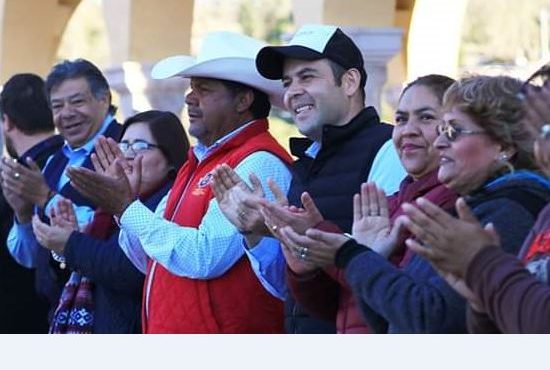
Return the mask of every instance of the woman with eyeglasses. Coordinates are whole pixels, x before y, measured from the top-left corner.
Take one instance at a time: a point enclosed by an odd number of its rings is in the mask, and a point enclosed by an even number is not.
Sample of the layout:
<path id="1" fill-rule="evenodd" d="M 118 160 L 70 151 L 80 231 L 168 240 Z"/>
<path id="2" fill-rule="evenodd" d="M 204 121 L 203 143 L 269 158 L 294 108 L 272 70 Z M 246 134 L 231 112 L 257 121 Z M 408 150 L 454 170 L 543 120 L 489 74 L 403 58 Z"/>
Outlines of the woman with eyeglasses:
<path id="1" fill-rule="evenodd" d="M 100 209 L 96 211 L 93 222 L 86 230 L 78 231 L 74 219 L 71 201 L 64 199 L 58 203 L 56 211 L 52 218 L 52 225 L 45 224 L 37 218 L 33 219 L 33 228 L 40 244 L 65 258 L 67 266 L 73 271 L 63 291 L 50 328 L 50 333 L 140 333 L 141 304 L 144 276 L 130 261 L 118 245 L 118 228 L 113 217 Z M 186 161 L 189 142 L 180 120 L 172 113 L 152 110 L 136 114 L 125 121 L 118 147 L 110 139 L 100 138 L 96 144 L 96 152 L 92 157 L 96 171 L 113 171 L 119 164 L 131 176 L 137 176 L 136 181 L 139 186 L 137 193 L 147 207 L 154 209 L 171 187 L 178 170 Z"/>
<path id="2" fill-rule="evenodd" d="M 516 253 L 540 211 L 549 200 L 548 181 L 536 171 L 532 152 L 533 138 L 522 123 L 524 115 L 521 100 L 517 95 L 521 88 L 521 82 L 513 78 L 479 76 L 465 78 L 453 84 L 445 94 L 443 105 L 443 124 L 437 127 L 438 136 L 434 143 L 439 161 L 438 179 L 464 198 L 482 224 L 491 223 L 500 236 L 502 248 L 509 253 Z M 371 203 L 361 198 L 363 212 L 357 212 L 358 216 L 354 223 L 354 239 L 348 240 L 341 235 L 325 233 L 318 230 L 309 230 L 306 236 L 314 242 L 295 237 L 292 241 L 295 246 L 306 246 L 310 256 L 316 248 L 328 255 L 327 251 L 337 252 L 334 258 L 337 267 L 345 268 L 345 276 L 369 324 L 377 314 L 388 322 L 390 332 L 465 332 L 465 299 L 447 293 L 451 286 L 430 267 L 427 260 L 415 254 L 403 269 L 398 269 L 385 262 L 375 251 L 380 247 L 356 242 L 363 239 L 360 234 L 356 235 L 355 229 L 367 221 L 372 209 Z M 396 220 L 396 225 L 402 226 L 405 218 L 401 217 Z M 401 209 L 406 210 L 409 205 L 403 205 Z"/>
<path id="3" fill-rule="evenodd" d="M 501 241 L 474 218 L 463 200 L 456 205 L 459 219 L 443 215 L 439 208 L 427 202 L 407 209 L 406 223 L 417 236 L 418 240 L 408 240 L 407 244 L 418 253 L 429 259 L 444 276 L 454 276 L 454 281 L 460 281 L 460 285 L 454 284 L 469 300 L 471 308 L 468 312 L 468 328 L 471 333 L 550 333 L 550 287 L 550 205 L 547 201 L 535 224 L 525 240 L 517 259 L 500 248 Z M 526 85 L 521 95 L 526 113 L 525 124 L 535 138 L 535 157 L 541 169 L 547 176 L 547 189 L 550 185 L 550 131 L 550 79 L 541 86 Z"/>

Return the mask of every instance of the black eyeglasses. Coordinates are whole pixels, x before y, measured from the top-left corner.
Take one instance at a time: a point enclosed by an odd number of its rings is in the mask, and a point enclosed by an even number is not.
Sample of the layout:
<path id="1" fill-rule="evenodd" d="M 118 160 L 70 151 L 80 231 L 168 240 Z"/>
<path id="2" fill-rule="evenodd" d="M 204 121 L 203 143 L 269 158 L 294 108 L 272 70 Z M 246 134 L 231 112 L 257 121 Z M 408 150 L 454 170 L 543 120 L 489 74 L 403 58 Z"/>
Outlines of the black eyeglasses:
<path id="1" fill-rule="evenodd" d="M 438 135 L 445 135 L 446 139 L 452 142 L 462 135 L 467 135 L 486 134 L 486 131 L 479 131 L 469 130 L 454 126 L 450 124 L 441 124 L 436 126 L 436 131 Z"/>
<path id="2" fill-rule="evenodd" d="M 131 143 L 127 141 L 121 141 L 118 145 L 121 151 L 124 153 L 128 152 L 130 149 L 136 154 L 149 150 L 153 148 L 159 148 L 159 146 L 155 144 L 152 144 L 146 141 L 142 140 L 137 140 Z"/>
<path id="3" fill-rule="evenodd" d="M 521 92 L 525 94 L 527 91 L 528 86 L 535 86 L 542 87 L 550 77 L 550 63 L 547 63 L 540 68 L 529 77 L 522 85 Z"/>

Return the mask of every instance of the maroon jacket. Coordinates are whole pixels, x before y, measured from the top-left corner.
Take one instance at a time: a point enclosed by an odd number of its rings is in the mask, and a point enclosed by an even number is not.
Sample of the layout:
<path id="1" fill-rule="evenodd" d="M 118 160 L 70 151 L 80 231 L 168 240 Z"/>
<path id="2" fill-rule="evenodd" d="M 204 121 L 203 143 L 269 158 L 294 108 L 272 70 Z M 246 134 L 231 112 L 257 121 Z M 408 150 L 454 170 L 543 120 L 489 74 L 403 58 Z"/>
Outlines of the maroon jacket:
<path id="1" fill-rule="evenodd" d="M 468 328 L 471 333 L 550 333 L 550 286 L 533 275 L 520 260 L 497 247 L 489 247 L 479 253 L 470 264 L 465 279 L 467 284 L 480 299 L 487 314 L 481 314 L 469 309 L 467 314 Z M 522 257 L 529 255 L 529 251 L 550 249 L 550 203 L 541 211 L 532 231 L 527 238 L 521 252 Z M 549 260 L 540 255 L 531 253 L 532 257 L 544 262 L 541 268 L 548 271 Z"/>

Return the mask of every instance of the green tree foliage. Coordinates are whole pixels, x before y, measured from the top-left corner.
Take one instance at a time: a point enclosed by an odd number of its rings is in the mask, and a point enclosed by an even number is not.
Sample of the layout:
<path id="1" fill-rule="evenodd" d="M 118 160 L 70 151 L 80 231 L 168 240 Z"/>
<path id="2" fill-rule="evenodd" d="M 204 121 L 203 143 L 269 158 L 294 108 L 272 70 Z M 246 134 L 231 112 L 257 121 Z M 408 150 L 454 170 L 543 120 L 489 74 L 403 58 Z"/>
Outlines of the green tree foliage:
<path id="1" fill-rule="evenodd" d="M 521 59 L 532 61 L 538 60 L 541 56 L 540 35 L 540 12 L 544 8 L 550 11 L 550 0 L 469 0 L 463 31 L 463 41 L 461 51 L 461 64 L 478 64 L 498 62 L 503 63 L 512 63 Z"/>
<path id="2" fill-rule="evenodd" d="M 244 33 L 252 37 L 264 40 L 271 44 L 277 44 L 281 43 L 281 36 L 285 33 L 290 32 L 293 26 L 290 1 L 288 0 L 269 1 L 263 0 L 241 0 L 240 5 L 238 19 Z"/>

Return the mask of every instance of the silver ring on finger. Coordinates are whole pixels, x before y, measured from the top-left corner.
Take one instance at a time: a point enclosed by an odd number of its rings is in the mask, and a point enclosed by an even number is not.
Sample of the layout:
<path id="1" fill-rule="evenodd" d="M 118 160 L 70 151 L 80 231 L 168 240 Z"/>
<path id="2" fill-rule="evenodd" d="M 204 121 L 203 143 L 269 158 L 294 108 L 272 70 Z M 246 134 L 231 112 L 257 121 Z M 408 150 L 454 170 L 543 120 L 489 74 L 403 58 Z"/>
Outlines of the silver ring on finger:
<path id="1" fill-rule="evenodd" d="M 19 172 L 15 172 L 13 176 L 15 179 L 19 179 L 20 177 L 20 173 Z"/>

